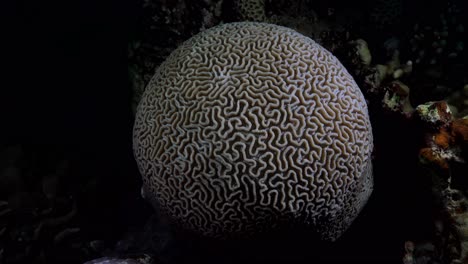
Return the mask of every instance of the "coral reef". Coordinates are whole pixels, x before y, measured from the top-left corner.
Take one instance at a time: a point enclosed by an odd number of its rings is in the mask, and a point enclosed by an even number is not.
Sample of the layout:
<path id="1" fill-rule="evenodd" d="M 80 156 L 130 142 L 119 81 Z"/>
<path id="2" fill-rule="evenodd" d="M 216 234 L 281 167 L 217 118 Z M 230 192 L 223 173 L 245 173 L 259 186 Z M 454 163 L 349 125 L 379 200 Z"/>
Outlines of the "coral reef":
<path id="1" fill-rule="evenodd" d="M 1 96 L 0 179 L 0 263 L 58 263 L 81 264 L 92 259 L 91 263 L 113 262 L 142 263 L 331 263 L 468 263 L 467 207 L 468 187 L 467 172 L 468 68 L 466 3 L 462 0 L 433 1 L 369 0 L 344 1 L 279 0 L 144 0 L 140 1 L 76 1 L 72 4 L 56 1 L 5 1 L 2 6 L 6 19 L 7 88 Z M 366 205 L 344 234 L 332 242 L 315 242 L 306 230 L 273 232 L 268 237 L 219 240 L 188 232 L 171 223 L 162 212 L 153 209 L 140 195 L 141 181 L 131 149 L 131 130 L 137 106 L 148 84 L 160 66 L 177 47 L 198 33 L 221 24 L 246 20 L 266 22 L 291 28 L 312 39 L 337 57 L 361 89 L 369 109 L 374 141 L 373 160 L 374 190 Z M 208 156 L 209 143 L 193 139 L 190 151 L 199 146 L 197 156 Z M 289 147 L 281 147 L 277 163 L 288 164 Z M 150 188 L 141 188 L 145 199 L 158 203 Z M 219 74 L 218 81 L 229 83 L 220 65 L 212 64 Z M 271 142 L 282 146 L 297 139 L 285 136 L 285 141 Z M 185 120 L 194 120 L 203 115 L 195 110 Z M 243 128 L 242 119 L 225 130 Z M 300 68 L 291 66 L 283 72 L 296 74 Z M 206 193 L 198 192 L 193 200 L 202 200 Z M 226 153 L 244 153 L 239 146 Z M 210 166 L 195 167 L 200 174 Z M 244 132 L 237 135 L 239 143 L 244 141 Z M 232 207 L 245 197 L 239 194 Z M 270 184 L 283 189 L 279 180 Z M 303 123 L 301 117 L 289 127 Z M 291 190 L 300 184 L 284 186 Z M 131 99 L 133 118 L 128 108 Z M 169 116 L 166 121 L 180 122 Z M 274 128 L 270 137 L 279 135 Z M 129 84 L 124 72 L 128 68 Z M 240 172 L 248 167 L 236 166 Z M 283 48 L 279 43 L 270 48 Z M 10 3 L 15 11 L 9 12 Z"/>
<path id="2" fill-rule="evenodd" d="M 360 42 L 350 42 L 349 51 L 340 53 L 344 56 L 343 60 L 347 62 L 348 69 L 353 72 L 358 83 L 364 90 L 372 109 L 390 112 L 406 126 L 410 123 L 419 128 L 412 136 L 420 140 L 419 149 L 419 158 L 420 164 L 429 169 L 420 172 L 430 179 L 430 186 L 433 196 L 433 204 L 434 232 L 431 240 L 417 243 L 410 241 L 406 242 L 403 263 L 466 263 L 468 251 L 468 241 L 465 230 L 468 228 L 466 223 L 468 203 L 466 196 L 467 182 L 464 178 L 468 169 L 467 163 L 468 151 L 468 119 L 453 116 L 451 106 L 445 101 L 433 101 L 422 103 L 413 108 L 410 98 L 410 87 L 398 79 L 403 76 L 404 80 L 414 81 L 411 62 L 400 66 L 398 49 L 393 50 L 392 60 L 386 65 L 370 64 L 361 57 L 367 57 L 369 50 Z M 450 101 L 458 106 L 464 102 L 458 93 Z M 395 74 L 401 69 L 401 74 Z"/>
<path id="3" fill-rule="evenodd" d="M 466 233 L 468 226 L 466 220 L 468 216 L 467 209 L 468 201 L 466 191 L 466 180 L 464 179 L 468 167 L 465 160 L 468 156 L 468 119 L 453 119 L 446 102 L 435 102 L 421 106 L 422 111 L 418 111 L 418 117 L 427 125 L 428 129 L 425 135 L 426 139 L 425 146 L 420 150 L 420 154 L 422 163 L 429 167 L 432 175 L 433 186 L 433 190 L 436 201 L 436 207 L 440 210 L 436 216 L 436 222 L 438 233 L 435 243 L 438 247 L 440 257 L 447 263 L 466 263 L 468 260 L 468 237 Z"/>
<path id="4" fill-rule="evenodd" d="M 408 137 L 413 139 L 414 144 L 420 141 L 420 161 L 427 166 L 450 164 L 464 158 L 460 140 L 453 140 L 455 132 L 445 127 L 443 132 L 428 127 L 419 132 L 420 119 L 418 114 L 434 102 L 446 99 L 454 120 L 459 120 L 466 115 L 466 98 L 464 88 L 467 81 L 463 76 L 464 68 L 460 63 L 466 56 L 459 41 L 465 41 L 460 38 L 463 30 L 459 7 L 451 3 L 447 6 L 433 3 L 434 11 L 426 20 L 424 16 L 413 19 L 397 19 L 408 6 L 403 6 L 401 1 L 374 1 L 370 7 L 357 6 L 350 8 L 340 9 L 334 2 L 320 5 L 311 1 L 268 1 L 256 1 L 262 5 L 265 11 L 260 10 L 260 20 L 290 27 L 310 37 L 335 54 L 343 63 L 362 89 L 374 115 L 378 116 L 391 117 L 387 125 L 400 128 L 402 136 L 408 125 L 415 128 Z M 415 260 L 422 263 L 429 259 L 441 259 L 440 249 L 444 248 L 434 239 L 428 242 L 415 241 L 413 255 Z M 445 161 L 447 150 L 436 144 L 442 144 L 448 132 L 450 135 L 449 146 L 451 161 Z M 438 49 L 437 44 L 453 47 L 457 45 L 461 53 L 450 57 L 447 49 Z M 238 17 L 233 20 L 242 20 L 243 15 L 237 6 Z M 431 64 L 429 57 L 438 57 L 437 64 Z M 414 22 L 414 27 L 403 26 L 409 21 Z M 353 10 L 348 17 L 342 15 L 348 10 Z M 362 28 L 363 21 L 374 21 Z M 449 35 L 445 37 L 444 29 L 448 29 Z M 381 8 L 389 3 L 392 8 Z M 430 137 L 438 138 L 431 143 Z M 400 148 L 404 149 L 408 147 L 401 144 Z M 436 206 L 444 211 L 443 206 Z M 428 172 L 417 172 L 422 175 Z"/>
<path id="5" fill-rule="evenodd" d="M 205 31 L 188 40 L 172 53 L 160 67 L 148 87 L 138 108 L 135 124 L 134 139 L 135 156 L 144 179 L 145 195 L 155 197 L 158 205 L 186 228 L 211 236 L 227 236 L 262 232 L 282 223 L 311 226 L 323 239 L 335 240 L 346 230 L 365 204 L 372 190 L 372 175 L 371 154 L 373 143 L 366 103 L 354 80 L 334 56 L 312 40 L 290 29 L 272 24 L 243 22 L 226 24 Z"/>

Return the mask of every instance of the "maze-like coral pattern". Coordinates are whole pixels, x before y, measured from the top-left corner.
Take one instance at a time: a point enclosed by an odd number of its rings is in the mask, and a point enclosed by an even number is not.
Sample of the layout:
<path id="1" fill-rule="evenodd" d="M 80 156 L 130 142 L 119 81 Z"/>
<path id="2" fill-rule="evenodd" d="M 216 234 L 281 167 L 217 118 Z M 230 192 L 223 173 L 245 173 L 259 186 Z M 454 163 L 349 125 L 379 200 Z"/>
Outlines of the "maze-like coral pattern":
<path id="1" fill-rule="evenodd" d="M 265 230 L 285 221 L 310 225 L 321 233 L 323 238 L 334 240 L 349 226 L 367 200 L 373 186 L 370 156 L 372 148 L 372 134 L 365 101 L 354 80 L 334 56 L 312 40 L 288 28 L 262 23 L 245 22 L 221 25 L 194 36 L 175 50 L 159 68 L 147 88 L 138 108 L 134 131 L 134 151 L 144 182 L 145 190 L 168 214 L 188 228 L 210 236 L 243 234 Z"/>

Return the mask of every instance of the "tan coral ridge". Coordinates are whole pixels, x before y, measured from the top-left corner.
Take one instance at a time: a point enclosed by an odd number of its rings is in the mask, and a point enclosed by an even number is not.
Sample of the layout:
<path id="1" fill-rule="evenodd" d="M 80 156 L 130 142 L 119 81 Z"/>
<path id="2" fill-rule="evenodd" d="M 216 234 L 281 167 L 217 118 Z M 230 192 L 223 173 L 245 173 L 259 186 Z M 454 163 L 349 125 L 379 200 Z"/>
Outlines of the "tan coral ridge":
<path id="1" fill-rule="evenodd" d="M 268 230 L 285 222 L 304 224 L 317 231 L 323 239 L 335 240 L 348 228 L 365 204 L 373 188 L 371 157 L 373 141 L 366 103 L 362 94 L 351 76 L 334 56 L 312 40 L 288 28 L 264 23 L 243 22 L 226 24 L 205 31 L 188 40 L 172 53 L 159 69 L 146 89 L 137 111 L 134 133 L 134 151 L 144 182 L 144 194 L 184 227 L 202 234 L 216 237 L 257 233 Z"/>

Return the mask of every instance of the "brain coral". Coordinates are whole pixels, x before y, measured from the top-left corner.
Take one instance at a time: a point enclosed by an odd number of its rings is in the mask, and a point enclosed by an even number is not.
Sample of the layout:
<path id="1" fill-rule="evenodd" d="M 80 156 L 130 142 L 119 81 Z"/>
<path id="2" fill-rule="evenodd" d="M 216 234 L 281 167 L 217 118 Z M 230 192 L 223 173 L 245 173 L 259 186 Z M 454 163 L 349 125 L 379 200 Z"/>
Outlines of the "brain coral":
<path id="1" fill-rule="evenodd" d="M 150 198 L 170 216 L 185 227 L 208 236 L 227 236 L 260 232 L 281 224 L 303 224 L 318 233 L 322 239 L 334 240 L 349 226 L 366 202 L 373 188 L 372 166 L 370 157 L 373 143 L 367 107 L 362 94 L 352 77 L 334 56 L 312 40 L 288 28 L 264 23 L 243 22 L 220 25 L 196 35 L 177 48 L 158 69 L 146 89 L 138 107 L 134 129 L 134 153 L 143 177 L 145 196 Z"/>

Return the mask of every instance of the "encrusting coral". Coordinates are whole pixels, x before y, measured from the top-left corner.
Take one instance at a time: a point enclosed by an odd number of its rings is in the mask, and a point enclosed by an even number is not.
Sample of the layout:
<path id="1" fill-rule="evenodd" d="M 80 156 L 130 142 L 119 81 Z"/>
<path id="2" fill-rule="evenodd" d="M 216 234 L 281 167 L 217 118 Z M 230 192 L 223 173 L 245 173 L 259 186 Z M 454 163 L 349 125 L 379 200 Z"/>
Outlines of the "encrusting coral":
<path id="1" fill-rule="evenodd" d="M 146 89 L 138 108 L 134 130 L 134 151 L 144 182 L 144 193 L 174 219 L 188 229 L 210 236 L 234 236 L 261 232 L 285 223 L 303 224 L 315 230 L 322 239 L 335 240 L 348 228 L 365 204 L 373 188 L 371 156 L 373 139 L 365 100 L 353 78 L 333 55 L 312 40 L 288 28 L 265 23 L 243 22 L 225 24 L 205 31 L 191 38 L 174 51 L 160 67 Z"/>

